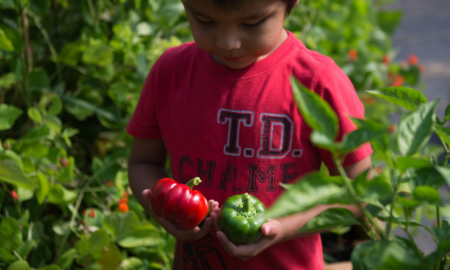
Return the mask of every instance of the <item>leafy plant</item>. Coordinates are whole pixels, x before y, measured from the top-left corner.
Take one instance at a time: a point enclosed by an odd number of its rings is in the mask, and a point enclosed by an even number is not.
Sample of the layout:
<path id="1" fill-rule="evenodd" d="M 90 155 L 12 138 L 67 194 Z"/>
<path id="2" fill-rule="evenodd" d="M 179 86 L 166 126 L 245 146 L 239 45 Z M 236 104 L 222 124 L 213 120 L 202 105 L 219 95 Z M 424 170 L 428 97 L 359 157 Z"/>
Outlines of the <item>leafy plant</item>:
<path id="1" fill-rule="evenodd" d="M 279 198 L 267 212 L 267 216 L 273 218 L 305 211 L 319 204 L 356 204 L 371 224 L 368 228 L 364 227 L 372 239 L 356 247 L 352 254 L 353 269 L 442 269 L 449 266 L 446 255 L 450 253 L 450 227 L 448 221 L 442 219 L 441 208 L 445 205 L 438 188 L 450 183 L 450 168 L 447 164 L 449 159 L 450 130 L 444 126 L 450 117 L 447 113 L 443 120 L 437 118 L 435 112 L 438 101 L 428 101 L 424 95 L 415 89 L 403 87 L 389 87 L 367 92 L 403 108 L 407 110 L 401 119 L 397 130 L 393 133 L 386 127 L 370 120 L 352 119 L 358 128 L 343 137 L 342 141 L 335 142 L 338 127 L 336 121 L 337 117 L 326 102 L 313 92 L 293 80 L 292 84 L 299 109 L 310 127 L 314 130 L 311 135 L 312 142 L 318 146 L 331 152 L 340 175 L 331 177 L 322 171 L 309 174 L 293 184 L 286 186 L 287 191 Z M 367 172 L 363 173 L 351 182 L 342 166 L 342 160 L 345 155 L 368 141 L 372 144 L 379 160 L 386 166 L 370 180 L 367 180 Z M 301 230 L 326 229 L 355 224 L 360 224 L 349 210 L 338 208 L 325 211 L 305 225 Z M 429 232 L 436 243 L 437 248 L 431 254 L 424 254 L 418 247 L 411 231 L 412 227 L 423 227 Z M 434 131 L 440 139 L 446 156 L 438 163 L 438 156 L 425 155 L 424 149 Z M 429 227 L 413 219 L 413 214 L 421 208 L 428 206 L 435 207 L 436 226 Z M 402 237 L 391 233 L 394 226 L 402 228 L 408 237 Z M 387 222 L 383 229 L 376 219 Z"/>

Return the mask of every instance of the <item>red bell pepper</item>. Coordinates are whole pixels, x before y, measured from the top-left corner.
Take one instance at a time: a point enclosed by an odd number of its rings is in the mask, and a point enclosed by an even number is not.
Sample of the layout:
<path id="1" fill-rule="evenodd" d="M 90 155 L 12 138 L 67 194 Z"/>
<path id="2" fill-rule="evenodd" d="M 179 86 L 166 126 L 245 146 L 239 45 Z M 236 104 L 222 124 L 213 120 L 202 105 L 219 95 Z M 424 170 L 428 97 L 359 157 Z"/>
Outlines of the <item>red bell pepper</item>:
<path id="1" fill-rule="evenodd" d="M 193 187 L 201 183 L 201 179 L 198 177 L 192 179 L 185 184 L 180 184 L 169 178 L 163 178 L 157 181 L 152 188 L 152 191 L 150 201 L 152 209 L 156 216 L 164 218 L 165 220 L 174 222 L 179 228 L 186 229 L 193 229 L 202 222 L 209 213 L 209 204 L 205 197 L 198 190 L 192 190 Z"/>

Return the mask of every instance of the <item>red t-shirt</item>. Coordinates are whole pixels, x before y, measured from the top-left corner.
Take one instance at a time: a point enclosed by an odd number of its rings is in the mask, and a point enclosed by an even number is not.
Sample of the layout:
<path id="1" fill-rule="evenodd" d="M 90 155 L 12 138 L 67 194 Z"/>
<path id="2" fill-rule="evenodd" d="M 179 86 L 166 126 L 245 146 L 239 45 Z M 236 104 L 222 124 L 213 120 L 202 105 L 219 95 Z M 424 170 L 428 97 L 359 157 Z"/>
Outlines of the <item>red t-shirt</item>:
<path id="1" fill-rule="evenodd" d="M 308 172 L 319 170 L 322 161 L 329 166 L 333 166 L 329 153 L 318 149 L 310 141 L 311 130 L 304 121 L 293 99 L 289 76 L 293 75 L 304 85 L 319 94 L 335 109 L 340 121 L 340 136 L 356 128 L 348 116 L 363 118 L 364 108 L 359 99 L 350 80 L 330 58 L 308 49 L 290 31 L 288 37 L 280 47 L 269 56 L 242 70 L 233 70 L 215 62 L 209 55 L 192 42 L 167 50 L 154 65 L 144 85 L 136 110 L 127 127 L 128 133 L 137 138 L 148 139 L 162 138 L 170 156 L 172 173 L 175 180 L 184 183 L 198 175 L 204 182 L 197 188 L 206 198 L 218 201 L 221 205 L 230 196 L 247 192 L 258 197 L 268 208 L 283 191 L 278 183 L 290 183 Z M 199 241 L 177 241 L 174 269 L 280 269 L 323 270 L 324 266 L 320 234 L 304 237 L 274 245 L 251 259 L 244 261 L 228 255 L 218 241 L 214 231 Z M 344 166 L 355 163 L 369 156 L 372 150 L 368 143 L 346 157 Z"/>

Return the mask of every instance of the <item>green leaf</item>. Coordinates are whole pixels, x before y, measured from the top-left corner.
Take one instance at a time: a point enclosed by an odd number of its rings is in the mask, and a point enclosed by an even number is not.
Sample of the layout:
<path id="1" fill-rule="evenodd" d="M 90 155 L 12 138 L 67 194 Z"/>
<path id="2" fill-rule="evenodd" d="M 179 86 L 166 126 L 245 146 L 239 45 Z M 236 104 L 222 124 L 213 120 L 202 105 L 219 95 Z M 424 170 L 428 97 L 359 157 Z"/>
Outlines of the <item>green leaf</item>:
<path id="1" fill-rule="evenodd" d="M 411 156 L 418 152 L 428 141 L 434 128 L 435 114 L 436 107 L 438 100 L 433 102 L 427 103 L 419 105 L 416 109 L 404 117 L 400 122 L 398 129 L 398 146 L 400 151 L 402 155 Z"/>
<path id="2" fill-rule="evenodd" d="M 30 0 L 30 4 L 29 11 L 38 16 L 42 17 L 46 15 L 49 9 L 50 5 L 50 1 L 48 0 Z"/>
<path id="3" fill-rule="evenodd" d="M 0 89 L 9 89 L 15 82 L 15 77 L 14 73 L 8 73 L 0 77 Z"/>
<path id="4" fill-rule="evenodd" d="M 130 257 L 125 259 L 124 259 L 119 266 L 117 270 L 136 270 L 144 268 L 145 265 L 143 261 L 136 257 Z"/>
<path id="5" fill-rule="evenodd" d="M 76 257 L 76 250 L 73 248 L 71 248 L 62 255 L 61 255 L 57 261 L 57 265 L 64 269 L 68 268 L 71 266 L 72 266 L 73 261 Z"/>
<path id="6" fill-rule="evenodd" d="M 86 49 L 83 54 L 82 59 L 85 63 L 90 64 L 98 65 L 101 66 L 105 66 L 109 65 L 113 63 L 113 54 L 114 50 L 112 48 L 98 40 L 91 39 L 90 44 Z"/>
<path id="7" fill-rule="evenodd" d="M 30 118 L 30 119 L 39 124 L 41 124 L 43 120 L 42 116 L 38 109 L 33 107 L 32 107 L 28 109 L 28 115 Z"/>
<path id="8" fill-rule="evenodd" d="M 336 203 L 347 204 L 351 203 L 349 196 L 347 196 L 342 177 L 331 177 L 323 173 L 316 172 L 307 175 L 299 180 L 289 188 L 280 196 L 277 199 L 266 212 L 266 216 L 269 218 L 273 218 L 285 216 L 305 211 L 319 204 L 332 204 Z"/>
<path id="9" fill-rule="evenodd" d="M 385 240 L 371 240 L 355 247 L 354 251 L 352 252 L 351 259 L 353 266 L 353 270 L 380 269 L 380 270 L 397 269 L 419 270 L 428 269 L 429 265 L 424 265 L 424 261 L 420 260 L 421 256 L 414 251 L 411 243 L 409 247 L 397 242 Z"/>
<path id="10" fill-rule="evenodd" d="M 36 196 L 39 204 L 43 204 L 50 191 L 50 184 L 48 180 L 44 174 L 40 172 L 38 172 L 37 176 L 36 176 L 38 181 L 39 187 L 36 192 Z"/>
<path id="11" fill-rule="evenodd" d="M 0 180 L 11 184 L 20 186 L 26 189 L 34 188 L 38 187 L 37 186 L 34 182 L 24 175 L 23 171 L 21 169 L 17 163 L 13 160 L 3 160 L 0 164 Z"/>
<path id="12" fill-rule="evenodd" d="M 35 68 L 28 76 L 27 83 L 30 91 L 49 91 L 50 89 L 50 80 L 47 73 L 45 69 L 41 68 Z"/>
<path id="13" fill-rule="evenodd" d="M 101 116 L 113 122 L 120 122 L 120 120 L 113 114 L 96 106 L 91 104 L 86 101 L 81 99 L 77 99 L 72 97 L 67 97 L 65 96 L 61 98 L 66 102 L 71 104 L 83 108 L 81 109 L 92 111 Z"/>
<path id="14" fill-rule="evenodd" d="M 435 130 L 435 131 L 439 138 L 440 137 L 449 147 L 450 145 L 450 128 L 446 128 L 442 127 L 439 125 L 438 124 Z"/>
<path id="15" fill-rule="evenodd" d="M 7 250 L 2 247 L 0 247 L 0 261 L 3 262 L 7 263 L 7 264 L 17 260 L 17 256 L 16 258 L 11 252 Z"/>
<path id="16" fill-rule="evenodd" d="M 3 30 L 3 29 L 0 28 L 0 49 L 2 49 L 6 51 L 13 52 L 14 50 L 13 44 L 12 43 L 9 38 L 8 38 Z"/>
<path id="17" fill-rule="evenodd" d="M 450 184 L 450 168 L 447 167 L 437 166 L 435 168 L 442 176 L 447 183 L 449 186 Z"/>
<path id="18" fill-rule="evenodd" d="M 430 186 L 419 186 L 415 188 L 413 192 L 413 196 L 414 200 L 430 204 L 436 205 L 440 205 L 441 203 L 441 199 L 438 190 Z"/>
<path id="19" fill-rule="evenodd" d="M 33 249 L 37 246 L 37 242 L 33 239 L 30 240 L 32 241 L 28 241 L 28 240 L 19 248 L 18 253 L 22 258 L 27 258 L 29 255 L 32 249 Z"/>
<path id="20" fill-rule="evenodd" d="M 447 106 L 445 110 L 445 114 L 444 119 L 446 121 L 450 120 L 450 104 L 448 105 Z"/>
<path id="21" fill-rule="evenodd" d="M 95 252 L 100 251 L 105 247 L 109 245 L 110 241 L 109 237 L 105 229 L 100 229 L 96 231 L 88 238 L 90 239 L 80 241 L 76 244 L 76 248 L 79 255 L 81 256 L 85 256 L 91 253 Z"/>
<path id="22" fill-rule="evenodd" d="M 127 213 L 113 213 L 105 218 L 103 222 L 104 227 L 111 233 L 116 240 L 120 240 L 126 237 L 131 233 L 136 230 L 140 222 L 136 214 L 130 212 Z"/>
<path id="23" fill-rule="evenodd" d="M 352 118 L 355 124 L 359 125 L 358 128 L 350 133 L 344 135 L 343 140 L 342 146 L 342 150 L 345 154 L 351 152 L 359 147 L 365 143 L 375 140 L 379 140 L 387 133 L 383 126 L 377 123 L 372 121 Z"/>
<path id="24" fill-rule="evenodd" d="M 392 36 L 396 30 L 402 18 L 403 12 L 401 11 L 378 11 L 377 13 L 378 17 L 378 21 L 379 25 L 383 31 Z"/>
<path id="25" fill-rule="evenodd" d="M 149 224 L 145 224 L 147 225 L 142 225 L 137 229 L 120 240 L 118 242 L 119 245 L 126 248 L 130 248 L 148 246 L 157 246 L 162 244 L 162 240 L 158 232 L 154 227 Z"/>
<path id="26" fill-rule="evenodd" d="M 428 102 L 426 98 L 422 93 L 415 89 L 404 87 L 389 87 L 376 90 L 367 90 L 365 91 L 376 96 L 384 99 L 394 104 L 399 105 L 409 110 L 415 109 L 418 105 L 423 104 Z"/>
<path id="27" fill-rule="evenodd" d="M 22 244 L 22 232 L 17 221 L 13 218 L 9 217 L 6 217 L 1 221 L 0 226 L 0 243 L 2 243 L 2 247 L 8 251 L 12 251 L 18 249 Z"/>
<path id="28" fill-rule="evenodd" d="M 293 89 L 293 94 L 296 101 L 299 109 L 306 123 L 316 132 L 324 136 L 330 140 L 334 140 L 338 132 L 338 119 L 335 113 L 329 104 L 325 101 L 317 94 L 306 88 L 302 85 L 293 77 L 291 77 L 291 85 Z"/>
<path id="29" fill-rule="evenodd" d="M 22 114 L 21 110 L 11 105 L 4 104 L 0 104 L 0 130 L 6 130 L 11 128 L 18 117 Z"/>
<path id="30" fill-rule="evenodd" d="M 40 268 L 40 270 L 58 270 L 62 269 L 58 266 L 53 264 L 52 265 L 48 265 L 43 267 L 44 268 Z"/>
<path id="31" fill-rule="evenodd" d="M 413 184 L 413 186 L 429 186 L 438 189 L 443 185 L 445 184 L 445 179 L 437 169 L 437 167 L 426 167 L 422 168 L 418 168 L 413 170 L 409 176 L 409 178 Z"/>
<path id="32" fill-rule="evenodd" d="M 321 213 L 315 217 L 307 223 L 301 228 L 300 232 L 311 232 L 319 230 L 327 230 L 339 226 L 346 226 L 350 225 L 359 224 L 359 223 L 355 218 L 352 212 L 346 209 L 340 208 L 333 208 L 325 211 Z"/>
<path id="33" fill-rule="evenodd" d="M 61 204 L 73 202 L 77 197 L 77 193 L 66 189 L 60 184 L 54 184 L 50 186 L 49 198 L 49 202 L 56 204 Z"/>
<path id="34" fill-rule="evenodd" d="M 428 159 L 424 158 L 420 158 L 406 157 L 399 156 L 398 158 L 397 156 L 397 168 L 399 169 L 401 174 L 405 171 L 410 168 L 414 168 L 418 169 L 430 167 L 431 163 Z"/>
<path id="35" fill-rule="evenodd" d="M 102 269 L 117 269 L 117 267 L 120 263 L 122 259 L 122 255 L 120 251 L 117 247 L 117 246 L 112 243 L 109 243 L 111 244 L 102 251 L 102 256 L 101 258 L 97 263 L 102 266 Z"/>
<path id="36" fill-rule="evenodd" d="M 7 270 L 29 270 L 30 268 L 28 262 L 23 260 L 19 260 L 15 262 L 8 267 Z"/>

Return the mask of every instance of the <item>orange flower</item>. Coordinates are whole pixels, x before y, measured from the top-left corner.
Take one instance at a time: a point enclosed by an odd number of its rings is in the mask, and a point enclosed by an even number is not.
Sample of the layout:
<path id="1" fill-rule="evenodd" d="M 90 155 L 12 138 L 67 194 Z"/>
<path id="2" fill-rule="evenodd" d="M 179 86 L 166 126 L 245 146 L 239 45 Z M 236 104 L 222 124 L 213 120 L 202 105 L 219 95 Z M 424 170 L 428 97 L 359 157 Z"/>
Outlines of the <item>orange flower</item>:
<path id="1" fill-rule="evenodd" d="M 390 124 L 392 125 L 389 125 L 389 131 L 390 133 L 394 133 L 396 130 L 396 126 L 394 124 Z"/>
<path id="2" fill-rule="evenodd" d="M 12 190 L 10 193 L 10 194 L 14 200 L 14 201 L 18 202 L 16 201 L 19 201 L 19 198 L 17 193 L 15 192 L 17 191 Z"/>
<path id="3" fill-rule="evenodd" d="M 375 172 L 378 174 L 382 173 L 382 168 L 379 166 L 378 165 L 375 169 Z"/>
<path id="4" fill-rule="evenodd" d="M 394 82 L 393 80 L 392 86 L 397 87 L 402 86 L 404 82 L 404 78 L 401 76 L 397 76 L 396 78 L 395 76 Z"/>
<path id="5" fill-rule="evenodd" d="M 129 210 L 129 208 L 127 204 L 122 202 L 119 204 L 118 211 L 121 212 L 128 212 Z"/>
<path id="6" fill-rule="evenodd" d="M 351 49 L 348 51 L 348 55 L 351 62 L 353 62 L 357 59 L 358 55 L 358 53 L 355 49 Z"/>
<path id="7" fill-rule="evenodd" d="M 113 181 L 109 180 L 108 183 L 109 186 L 112 187 L 113 187 L 114 184 Z"/>
<path id="8" fill-rule="evenodd" d="M 390 56 L 388 55 L 384 55 L 383 58 L 383 62 L 385 65 L 389 65 L 391 60 L 390 61 Z"/>
<path id="9" fill-rule="evenodd" d="M 411 54 L 408 59 L 409 63 L 412 65 L 416 65 L 419 61 L 418 57 L 416 55 L 412 54 Z"/>
<path id="10" fill-rule="evenodd" d="M 127 204 L 128 202 L 128 198 L 123 197 L 123 199 L 122 197 L 119 201 L 119 205 L 121 203 L 123 203 Z"/>

